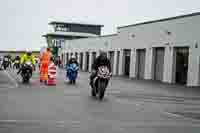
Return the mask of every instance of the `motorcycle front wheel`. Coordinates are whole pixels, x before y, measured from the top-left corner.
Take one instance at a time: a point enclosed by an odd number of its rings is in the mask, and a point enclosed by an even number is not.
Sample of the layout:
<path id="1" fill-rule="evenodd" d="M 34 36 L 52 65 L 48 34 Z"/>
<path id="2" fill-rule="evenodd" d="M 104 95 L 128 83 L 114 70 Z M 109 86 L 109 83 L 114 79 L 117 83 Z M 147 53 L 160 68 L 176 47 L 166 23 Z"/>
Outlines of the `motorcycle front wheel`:
<path id="1" fill-rule="evenodd" d="M 26 83 L 26 79 L 24 77 L 22 80 L 22 83 Z"/>
<path id="2" fill-rule="evenodd" d="M 98 85 L 98 93 L 99 95 L 98 96 L 101 101 L 103 98 L 104 98 L 106 86 L 106 81 L 99 80 Z"/>
<path id="3" fill-rule="evenodd" d="M 91 95 L 92 97 L 96 97 L 96 92 L 94 88 L 92 88 L 91 91 Z"/>
<path id="4" fill-rule="evenodd" d="M 75 84 L 76 84 L 76 80 L 73 80 L 72 83 Z"/>
<path id="5" fill-rule="evenodd" d="M 29 83 L 29 79 L 31 79 L 27 77 L 23 77 L 22 80 L 23 83 Z"/>

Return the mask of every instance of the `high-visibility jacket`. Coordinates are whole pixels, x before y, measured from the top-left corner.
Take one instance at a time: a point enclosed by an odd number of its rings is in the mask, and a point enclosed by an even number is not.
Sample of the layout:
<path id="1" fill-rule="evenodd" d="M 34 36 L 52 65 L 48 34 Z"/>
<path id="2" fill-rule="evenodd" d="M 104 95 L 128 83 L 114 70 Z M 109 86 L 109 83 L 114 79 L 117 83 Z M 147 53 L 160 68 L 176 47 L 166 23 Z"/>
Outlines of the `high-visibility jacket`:
<path id="1" fill-rule="evenodd" d="M 41 57 L 41 63 L 44 64 L 49 64 L 50 62 L 50 58 L 52 57 L 52 53 L 47 51 L 48 52 L 44 52 Z"/>
<path id="2" fill-rule="evenodd" d="M 26 54 L 24 54 L 21 58 L 20 62 L 21 64 L 25 63 L 29 61 L 32 62 L 33 65 L 37 64 L 36 63 L 35 57 L 33 55 L 29 56 Z"/>

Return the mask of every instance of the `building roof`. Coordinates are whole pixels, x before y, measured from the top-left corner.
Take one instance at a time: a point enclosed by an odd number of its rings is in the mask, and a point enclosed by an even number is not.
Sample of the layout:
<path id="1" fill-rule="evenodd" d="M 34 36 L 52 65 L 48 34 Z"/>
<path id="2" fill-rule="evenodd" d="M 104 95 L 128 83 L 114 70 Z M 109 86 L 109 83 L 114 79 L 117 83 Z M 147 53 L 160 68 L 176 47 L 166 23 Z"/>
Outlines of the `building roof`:
<path id="1" fill-rule="evenodd" d="M 119 34 L 109 34 L 107 35 L 102 35 L 98 37 L 108 37 L 117 36 Z"/>
<path id="2" fill-rule="evenodd" d="M 71 22 L 67 22 L 57 21 L 53 21 L 49 23 L 50 25 L 57 24 L 66 24 L 75 25 L 79 25 L 92 26 L 104 27 L 104 25 L 96 24 L 91 24 L 83 23 Z"/>
<path id="3" fill-rule="evenodd" d="M 96 37 L 99 35 L 87 33 L 73 32 L 52 32 L 50 33 L 45 34 L 47 35 L 43 35 L 43 37 L 50 36 L 59 36 L 70 37 L 74 37 L 72 36 L 77 37 Z"/>
<path id="4" fill-rule="evenodd" d="M 132 27 L 141 25 L 154 23 L 159 22 L 167 21 L 177 19 L 181 19 L 182 18 L 196 16 L 200 15 L 200 12 L 195 12 L 197 13 L 194 13 L 183 15 L 173 17 L 161 19 L 150 21 L 139 23 L 134 24 L 130 25 L 123 26 L 117 27 L 118 29 L 123 28 Z"/>

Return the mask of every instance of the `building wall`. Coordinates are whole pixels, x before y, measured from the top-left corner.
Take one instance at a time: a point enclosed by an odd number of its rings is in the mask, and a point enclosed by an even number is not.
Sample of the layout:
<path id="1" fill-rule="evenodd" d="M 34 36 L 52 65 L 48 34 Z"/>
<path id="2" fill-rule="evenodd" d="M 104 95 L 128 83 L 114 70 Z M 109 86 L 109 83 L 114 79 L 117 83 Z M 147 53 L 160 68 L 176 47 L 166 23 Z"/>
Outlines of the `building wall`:
<path id="1" fill-rule="evenodd" d="M 88 38 L 83 39 L 71 40 L 72 41 L 67 40 L 65 44 L 65 49 L 69 51 L 71 50 L 72 51 L 91 51 L 91 50 L 93 51 L 101 49 L 108 50 L 116 49 L 117 47 L 117 45 L 116 45 L 118 42 L 116 34 L 111 36 L 100 37 Z M 119 45 L 118 47 L 120 47 Z"/>
<path id="2" fill-rule="evenodd" d="M 77 32 L 90 33 L 98 35 L 101 35 L 101 27 L 97 26 L 89 26 L 83 25 L 85 26 L 81 25 L 69 25 L 69 28 L 71 32 Z"/>
<path id="3" fill-rule="evenodd" d="M 199 34 L 200 32 L 197 27 L 198 27 L 200 20 L 200 15 L 198 16 L 188 17 L 186 18 L 178 19 L 167 21 L 153 23 L 129 27 L 120 28 L 118 29 L 119 33 L 118 32 L 119 40 L 123 42 L 124 42 L 124 46 L 128 48 L 134 47 L 136 48 L 140 48 L 164 46 L 164 44 L 169 42 L 173 44 L 170 45 L 179 46 L 188 45 L 192 46 L 195 41 L 199 41 Z M 167 31 L 171 32 L 171 35 L 167 35 L 166 32 Z M 135 37 L 131 37 L 134 33 Z"/>
<path id="4" fill-rule="evenodd" d="M 172 83 L 172 76 L 174 76 L 169 73 L 172 73 L 172 66 L 168 66 L 172 64 L 172 59 L 170 59 L 170 54 L 172 57 L 173 47 L 185 47 L 185 46 L 189 47 L 189 57 L 188 80 L 188 86 L 195 86 L 200 84 L 198 83 L 199 75 L 195 72 L 199 71 L 198 67 L 199 61 L 198 59 L 200 55 L 200 40 L 199 38 L 200 30 L 197 28 L 200 22 L 200 16 L 193 16 L 191 17 L 171 20 L 169 21 L 158 22 L 154 23 L 135 26 L 130 27 L 126 27 L 118 29 L 119 32 L 118 35 L 120 42 L 123 42 L 123 47 L 126 48 L 147 48 L 147 52 L 150 48 L 155 47 L 165 47 L 168 52 L 165 58 L 164 71 L 164 77 L 163 81 L 166 82 Z M 151 70 L 152 65 L 150 63 L 146 63 L 146 79 L 150 79 L 152 78 L 147 76 L 148 74 L 147 70 Z M 169 36 L 167 33 L 167 31 L 172 33 Z M 149 57 L 153 56 L 151 54 L 147 56 Z M 169 51 L 170 48 L 172 48 L 172 51 Z M 197 47 L 195 46 L 198 45 Z"/>
<path id="5" fill-rule="evenodd" d="M 135 53 L 137 49 L 146 49 L 145 68 L 145 79 L 153 79 L 152 75 L 153 69 L 153 56 L 154 56 L 153 52 L 153 48 L 158 47 L 165 47 L 164 59 L 163 78 L 163 82 L 172 83 L 174 82 L 174 65 L 173 67 L 174 59 L 174 47 L 189 47 L 189 57 L 187 86 L 200 86 L 200 70 L 199 66 L 200 62 L 200 37 L 199 39 L 200 32 L 199 28 L 200 19 L 200 15 L 197 16 L 193 16 L 165 21 L 146 24 L 134 26 L 130 26 L 118 28 L 118 35 L 107 36 L 92 38 L 74 40 L 66 42 L 66 47 L 64 52 L 70 52 L 77 51 L 81 52 L 88 51 L 98 51 L 98 49 L 104 49 L 110 51 L 120 51 L 121 55 L 123 56 L 123 52 L 122 49 L 131 49 L 131 73 L 130 77 L 135 77 L 135 70 L 136 57 L 137 55 Z M 124 66 L 123 61 L 123 57 L 120 56 L 119 70 L 119 75 L 121 75 L 123 66 Z"/>

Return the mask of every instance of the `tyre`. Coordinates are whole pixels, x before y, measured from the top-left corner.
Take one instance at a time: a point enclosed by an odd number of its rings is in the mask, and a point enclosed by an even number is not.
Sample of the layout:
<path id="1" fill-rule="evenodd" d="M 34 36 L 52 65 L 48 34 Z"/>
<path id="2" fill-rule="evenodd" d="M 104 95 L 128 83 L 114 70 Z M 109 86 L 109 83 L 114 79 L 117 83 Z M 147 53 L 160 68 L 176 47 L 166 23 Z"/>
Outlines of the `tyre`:
<path id="1" fill-rule="evenodd" d="M 76 80 L 73 80 L 73 84 L 76 84 Z"/>
<path id="2" fill-rule="evenodd" d="M 92 87 L 91 92 L 92 97 L 96 97 L 96 92 L 94 88 L 93 89 Z"/>
<path id="3" fill-rule="evenodd" d="M 31 78 L 27 78 L 26 83 L 29 83 L 30 79 Z"/>
<path id="4" fill-rule="evenodd" d="M 25 83 L 29 83 L 30 79 L 29 77 L 24 76 L 22 82 Z"/>
<path id="5" fill-rule="evenodd" d="M 102 100 L 104 98 L 105 90 L 106 89 L 101 89 L 99 93 L 99 99 Z"/>
<path id="6" fill-rule="evenodd" d="M 27 81 L 26 78 L 23 77 L 22 82 L 24 85 Z"/>
<path id="7" fill-rule="evenodd" d="M 72 80 L 71 81 L 70 79 L 69 84 L 72 84 Z"/>
<path id="8" fill-rule="evenodd" d="M 98 91 L 99 95 L 99 99 L 102 100 L 104 97 L 106 85 L 106 82 L 99 82 L 99 89 L 98 87 L 99 93 Z"/>

